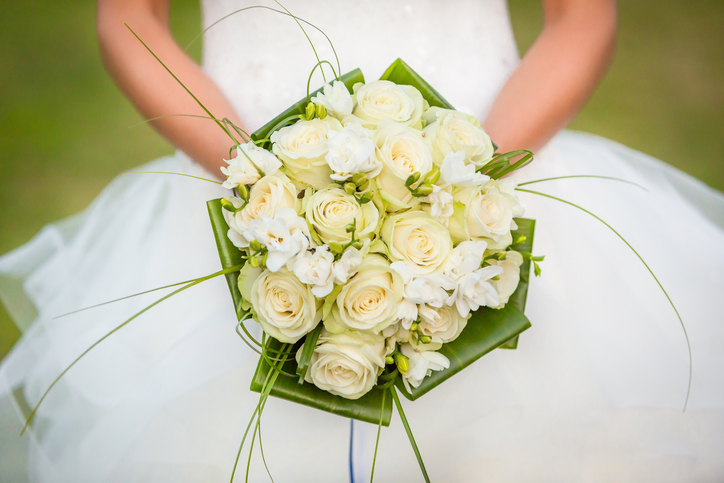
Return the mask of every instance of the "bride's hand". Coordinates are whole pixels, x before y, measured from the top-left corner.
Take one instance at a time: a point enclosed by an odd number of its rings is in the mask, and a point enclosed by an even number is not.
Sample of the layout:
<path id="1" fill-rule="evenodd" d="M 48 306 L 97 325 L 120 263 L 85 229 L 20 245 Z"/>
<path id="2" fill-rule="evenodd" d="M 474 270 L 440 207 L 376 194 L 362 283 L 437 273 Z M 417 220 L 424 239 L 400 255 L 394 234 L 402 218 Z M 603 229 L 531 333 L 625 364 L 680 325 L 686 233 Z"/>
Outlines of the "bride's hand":
<path id="1" fill-rule="evenodd" d="M 218 119 L 228 116 L 237 126 L 241 125 L 231 105 L 217 86 L 192 59 L 188 57 L 172 38 L 168 24 L 169 0 L 97 0 L 97 32 L 102 59 L 108 71 L 120 88 L 136 107 L 145 119 L 172 114 L 182 114 L 207 115 L 198 105 L 153 57 L 123 24 L 128 24 Z M 233 142 L 218 125 L 211 121 L 185 117 L 169 117 L 152 122 L 153 126 L 170 142 L 182 150 L 217 176 Z"/>
<path id="2" fill-rule="evenodd" d="M 537 150 L 544 145 L 578 113 L 593 92 L 605 73 L 613 56 L 616 30 L 616 0 L 543 0 L 545 24 L 544 29 L 499 94 L 484 124 L 486 130 L 503 152 L 521 149 Z"/>

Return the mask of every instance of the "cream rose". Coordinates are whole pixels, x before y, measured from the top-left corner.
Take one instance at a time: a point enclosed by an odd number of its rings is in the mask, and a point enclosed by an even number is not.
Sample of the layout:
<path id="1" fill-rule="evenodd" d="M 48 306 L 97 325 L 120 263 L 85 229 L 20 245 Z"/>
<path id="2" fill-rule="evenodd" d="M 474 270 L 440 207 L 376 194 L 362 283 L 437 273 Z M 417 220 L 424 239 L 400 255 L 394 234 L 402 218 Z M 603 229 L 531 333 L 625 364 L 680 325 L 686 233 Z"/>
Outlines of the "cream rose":
<path id="1" fill-rule="evenodd" d="M 329 131 L 341 131 L 342 127 L 339 121 L 328 115 L 325 119 L 315 119 L 308 121 L 297 121 L 294 125 L 283 128 L 273 133 L 270 139 L 273 143 L 272 151 L 281 161 L 290 174 L 295 180 L 318 189 L 322 188 L 331 182 L 330 176 L 332 171 L 325 159 L 328 149 L 327 144 Z"/>
<path id="2" fill-rule="evenodd" d="M 357 330 L 376 334 L 390 325 L 395 321 L 403 291 L 403 285 L 401 277 L 390 267 L 390 263 L 380 255 L 368 255 L 357 270 L 357 274 L 344 286 L 333 302 L 330 314 L 324 320 L 325 328 L 331 332 L 338 333 L 348 330 Z"/>
<path id="3" fill-rule="evenodd" d="M 426 104 L 420 92 L 414 87 L 406 85 L 398 85 L 385 79 L 364 84 L 359 83 L 354 86 L 354 96 L 356 104 L 353 114 L 359 118 L 365 127 L 374 128 L 384 121 L 390 121 L 412 127 L 420 127 L 422 114 Z"/>
<path id="4" fill-rule="evenodd" d="M 495 150 L 490 138 L 484 131 L 475 117 L 458 111 L 432 107 L 426 111 L 423 117 L 426 123 L 424 130 L 425 135 L 430 139 L 433 149 L 433 156 L 436 164 L 441 165 L 446 155 L 451 152 L 464 151 L 468 161 L 479 167 L 484 166 L 492 157 Z"/>
<path id="5" fill-rule="evenodd" d="M 520 279 L 520 267 L 524 261 L 522 256 L 519 252 L 513 251 L 506 251 L 506 260 L 489 259 L 488 263 L 502 268 L 503 272 L 499 275 L 499 280 L 490 280 L 491 285 L 496 289 L 501 304 L 492 308 L 502 308 L 508 302 L 510 297 L 515 291 L 518 286 Z"/>
<path id="6" fill-rule="evenodd" d="M 353 195 L 346 193 L 343 189 L 337 188 L 319 190 L 305 201 L 305 214 L 307 221 L 321 241 L 325 243 L 333 242 L 346 243 L 351 240 L 351 234 L 346 231 L 348 225 L 355 220 L 356 224 L 355 238 L 360 239 L 371 237 L 377 229 L 380 221 L 379 211 L 374 203 L 370 202 L 360 205 Z"/>
<path id="7" fill-rule="evenodd" d="M 433 168 L 432 151 L 427 140 L 421 137 L 419 131 L 389 122 L 382 122 L 373 137 L 376 148 L 376 156 L 382 165 L 382 169 L 376 179 L 377 184 L 385 201 L 389 204 L 388 211 L 395 211 L 419 204 L 419 200 L 413 197 L 404 183 L 411 174 L 418 173 L 423 176 Z"/>
<path id="8" fill-rule="evenodd" d="M 466 326 L 470 316 L 462 317 L 456 308 L 449 306 L 444 306 L 437 308 L 426 305 L 419 306 L 419 315 L 420 319 L 419 328 L 419 332 L 432 338 L 432 343 L 447 343 L 456 339 Z"/>
<path id="9" fill-rule="evenodd" d="M 239 279 L 239 287 L 243 297 L 250 302 L 255 314 L 255 318 L 267 334 L 284 343 L 294 343 L 313 329 L 322 319 L 321 302 L 317 300 L 312 292 L 312 286 L 303 284 L 287 268 L 282 268 L 277 272 L 255 269 L 248 264 L 241 271 Z"/>
<path id="10" fill-rule="evenodd" d="M 312 383 L 318 387 L 335 395 L 350 399 L 358 399 L 372 389 L 376 383 L 379 370 L 385 366 L 385 339 L 381 336 L 351 331 L 334 334 L 323 329 L 320 335 L 305 376 L 305 381 Z M 297 360 L 299 360 L 302 348 L 297 353 Z"/>
<path id="11" fill-rule="evenodd" d="M 483 186 L 474 186 L 461 188 L 454 190 L 453 197 L 455 201 L 453 215 L 449 220 L 450 234 L 455 242 L 471 239 L 487 241 L 489 249 L 504 249 L 513 241 L 510 231 L 517 228 L 513 218 L 522 215 L 523 210 L 516 197 L 510 183 L 491 180 Z"/>
<path id="12" fill-rule="evenodd" d="M 441 223 L 433 218 L 427 213 L 420 211 L 409 211 L 404 213 L 391 216 L 385 220 L 381 232 L 381 238 L 389 248 L 390 259 L 394 261 L 402 261 L 411 270 L 413 275 L 427 275 L 437 270 L 445 264 L 453 249 L 453 244 L 448 231 Z"/>
<path id="13" fill-rule="evenodd" d="M 248 240 L 242 235 L 249 227 L 249 223 L 253 220 L 260 220 L 262 216 L 275 218 L 278 210 L 282 208 L 296 208 L 297 202 L 296 189 L 289 179 L 279 171 L 275 175 L 263 177 L 252 187 L 248 204 L 241 210 L 236 213 L 232 213 L 226 210 L 221 210 L 229 228 L 228 236 L 234 245 L 240 248 L 248 248 Z M 243 204 L 240 198 L 229 198 L 237 209 Z"/>

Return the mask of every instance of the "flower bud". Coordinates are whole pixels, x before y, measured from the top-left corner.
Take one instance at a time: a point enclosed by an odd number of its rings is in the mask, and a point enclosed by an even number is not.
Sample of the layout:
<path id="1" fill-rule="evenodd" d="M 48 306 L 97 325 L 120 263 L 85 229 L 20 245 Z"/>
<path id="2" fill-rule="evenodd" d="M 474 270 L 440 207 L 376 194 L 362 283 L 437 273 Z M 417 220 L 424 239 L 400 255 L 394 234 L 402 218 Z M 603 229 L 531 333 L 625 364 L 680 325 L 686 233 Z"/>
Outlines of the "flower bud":
<path id="1" fill-rule="evenodd" d="M 432 340 L 433 339 L 429 336 L 425 335 L 420 335 L 418 340 L 419 340 L 420 343 L 425 344 L 429 344 Z"/>
<path id="2" fill-rule="evenodd" d="M 357 188 L 357 187 L 354 183 L 348 182 L 344 184 L 344 188 L 345 192 L 351 195 L 352 195 L 356 192 Z"/>
<path id="3" fill-rule="evenodd" d="M 440 176 L 440 169 L 436 166 L 434 166 L 431 171 L 428 172 L 422 180 L 426 183 L 434 184 L 439 180 Z"/>
<path id="4" fill-rule="evenodd" d="M 257 257 L 253 256 L 249 258 L 249 264 L 254 268 L 258 268 L 259 266 L 259 261 Z"/>
<path id="5" fill-rule="evenodd" d="M 237 189 L 238 192 L 240 197 L 244 199 L 246 201 L 248 201 L 250 193 L 248 187 L 245 185 L 239 185 Z"/>
<path id="6" fill-rule="evenodd" d="M 234 213 L 236 212 L 236 208 L 231 201 L 228 200 L 224 198 L 223 197 L 220 201 L 222 208 L 227 211 Z"/>
<path id="7" fill-rule="evenodd" d="M 360 196 L 359 201 L 360 204 L 364 204 L 370 202 L 372 198 L 373 194 L 370 192 L 365 192 Z"/>
<path id="8" fill-rule="evenodd" d="M 258 240 L 252 240 L 250 243 L 250 248 L 255 251 L 257 252 L 262 250 L 263 246 Z"/>
<path id="9" fill-rule="evenodd" d="M 325 106 L 319 103 L 316 107 L 316 115 L 319 119 L 323 119 L 327 116 L 327 112 Z"/>
<path id="10" fill-rule="evenodd" d="M 415 172 L 406 179 L 405 186 L 409 188 L 411 185 L 418 181 L 421 175 L 419 172 Z"/>
<path id="11" fill-rule="evenodd" d="M 362 241 L 360 240 L 354 240 L 356 241 L 352 242 L 351 246 L 358 250 L 362 248 L 364 245 Z"/>
<path id="12" fill-rule="evenodd" d="M 408 372 L 409 368 L 409 360 L 406 356 L 399 352 L 395 353 L 395 359 L 396 365 L 400 373 L 404 375 Z"/>
<path id="13" fill-rule="evenodd" d="M 262 260 L 260 264 L 263 268 L 266 268 L 269 253 L 267 250 L 264 255 Z"/>
<path id="14" fill-rule="evenodd" d="M 433 191 L 433 189 L 432 184 L 428 183 L 424 182 L 426 183 L 423 183 L 417 188 L 413 194 L 415 196 L 422 197 L 430 195 Z"/>
<path id="15" fill-rule="evenodd" d="M 328 244 L 330 249 L 333 254 L 341 254 L 344 252 L 344 248 L 340 243 L 332 241 Z"/>
<path id="16" fill-rule="evenodd" d="M 393 359 L 392 355 L 387 355 L 385 359 L 385 363 L 389 365 L 390 364 L 394 364 L 394 357 Z"/>
<path id="17" fill-rule="evenodd" d="M 352 178 L 352 182 L 359 186 L 365 182 L 366 180 L 367 182 L 367 177 L 365 173 L 355 173 Z"/>
<path id="18" fill-rule="evenodd" d="M 411 333 L 412 332 L 416 332 L 419 328 L 419 324 L 417 322 L 413 322 L 410 328 Z"/>
<path id="19" fill-rule="evenodd" d="M 306 120 L 312 120 L 314 116 L 316 111 L 316 107 L 312 102 L 308 103 L 306 107 L 304 116 Z"/>
<path id="20" fill-rule="evenodd" d="M 513 245 L 522 243 L 527 240 L 527 237 L 523 235 L 521 235 L 515 239 L 512 244 L 514 244 Z"/>

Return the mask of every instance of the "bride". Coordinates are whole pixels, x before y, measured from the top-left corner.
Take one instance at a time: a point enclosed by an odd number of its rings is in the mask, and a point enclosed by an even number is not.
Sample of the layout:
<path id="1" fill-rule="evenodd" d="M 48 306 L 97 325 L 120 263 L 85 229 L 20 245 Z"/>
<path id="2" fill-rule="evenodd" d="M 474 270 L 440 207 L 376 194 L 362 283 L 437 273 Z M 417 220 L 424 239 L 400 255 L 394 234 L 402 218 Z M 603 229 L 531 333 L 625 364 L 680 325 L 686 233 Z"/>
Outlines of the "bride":
<path id="1" fill-rule="evenodd" d="M 724 195 L 644 154 L 595 136 L 561 130 L 587 100 L 612 58 L 616 24 L 614 0 L 544 0 L 546 27 L 525 58 L 519 61 L 504 0 L 419 1 L 369 0 L 345 4 L 308 0 L 288 5 L 295 14 L 318 25 L 332 38 L 345 72 L 359 66 L 370 81 L 401 56 L 458 109 L 477 115 L 502 151 L 529 147 L 539 153 L 535 162 L 515 175 L 518 181 L 582 174 L 621 177 L 648 189 L 597 179 L 567 179 L 542 183 L 535 188 L 586 207 L 614 225 L 652 267 L 683 316 L 693 355 L 691 396 L 683 413 L 690 373 L 687 342 L 669 302 L 636 256 L 602 224 L 574 208 L 546 198 L 521 193 L 527 217 L 537 219 L 535 253 L 546 255 L 543 276 L 531 281 L 526 314 L 534 326 L 522 335 L 517 351 L 494 351 L 434 391 L 405 408 L 432 480 L 445 482 L 518 481 L 710 481 L 724 478 L 724 325 L 720 324 L 724 306 Z M 28 433 L 16 437 L 31 408 L 63 369 L 98 338 L 161 295 L 151 294 L 57 319 L 60 314 L 144 290 L 209 274 L 220 268 L 204 202 L 227 194 L 211 184 L 174 176 L 130 174 L 115 179 L 84 213 L 44 228 L 31 242 L 0 258 L 0 273 L 22 282 L 21 288 L 1 295 L 25 334 L 0 366 L 0 419 L 3 428 L 0 473 L 2 481 L 145 482 L 228 481 L 243 431 L 259 397 L 248 390 L 257 359 L 234 334 L 235 315 L 224 281 L 216 278 L 154 308 L 103 342 L 65 375 L 42 404 Z M 305 81 L 315 58 L 292 19 L 258 8 L 223 19 L 204 36 L 204 66 L 195 65 L 174 42 L 167 28 L 169 0 L 99 0 L 98 35 L 104 61 L 112 77 L 144 117 L 204 113 L 123 26 L 127 22 L 212 112 L 252 131 L 304 96 Z M 365 481 L 369 478 L 376 427 L 355 422 L 351 438 L 350 420 L 271 398 L 262 421 L 266 462 L 277 482 Z M 225 134 L 211 122 L 185 117 L 166 117 L 153 123 L 180 151 L 137 169 L 216 177 L 230 146 Z M 398 417 L 383 431 L 374 474 L 378 481 L 419 481 L 421 474 Z M 202 0 L 206 26 L 252 2 L 232 0 Z M 252 455 L 250 481 L 268 480 L 259 453 Z M 322 36 L 308 28 L 321 56 L 332 58 Z"/>

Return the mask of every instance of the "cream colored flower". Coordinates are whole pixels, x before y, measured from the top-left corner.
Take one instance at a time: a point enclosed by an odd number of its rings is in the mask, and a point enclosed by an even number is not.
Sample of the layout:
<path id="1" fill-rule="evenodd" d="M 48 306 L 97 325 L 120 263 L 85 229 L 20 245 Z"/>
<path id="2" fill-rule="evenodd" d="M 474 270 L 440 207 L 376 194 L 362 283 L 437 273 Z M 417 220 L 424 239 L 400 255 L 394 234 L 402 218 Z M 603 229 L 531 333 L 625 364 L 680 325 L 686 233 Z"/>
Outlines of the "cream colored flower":
<path id="1" fill-rule="evenodd" d="M 294 274 L 283 268 L 277 272 L 266 270 L 260 273 L 253 283 L 250 293 L 250 301 L 255 313 L 255 318 L 267 334 L 284 343 L 294 343 L 313 329 L 320 321 L 322 316 L 321 301 L 317 300 L 312 292 L 312 287 L 301 283 Z M 240 275 L 240 285 L 245 283 L 241 278 L 255 275 L 252 268 L 250 273 Z"/>
<path id="2" fill-rule="evenodd" d="M 375 385 L 379 371 L 384 367 L 385 347 L 385 339 L 381 336 L 351 331 L 334 334 L 323 329 L 320 335 L 305 376 L 305 381 L 312 383 L 318 387 L 335 395 L 354 400 L 359 398 L 371 390 Z M 301 347 L 297 355 L 297 361 L 301 354 Z"/>
<path id="3" fill-rule="evenodd" d="M 282 162 L 292 178 L 302 183 L 318 189 L 322 188 L 331 182 L 330 176 L 332 172 L 325 158 L 328 151 L 327 143 L 329 131 L 341 131 L 342 127 L 339 121 L 329 115 L 324 119 L 315 119 L 308 121 L 297 121 L 294 125 L 283 128 L 273 133 L 270 139 L 273 143 L 272 151 Z"/>
<path id="4" fill-rule="evenodd" d="M 372 133 L 358 124 L 351 123 L 346 125 L 341 131 L 329 131 L 327 144 L 328 150 L 325 159 L 333 172 L 329 177 L 336 181 L 345 181 L 357 173 L 365 173 L 369 179 L 375 177 L 381 169 L 381 164 L 375 157 L 375 146 L 371 138 Z"/>
<path id="5" fill-rule="evenodd" d="M 404 262 L 416 276 L 429 274 L 437 270 L 445 264 L 453 249 L 453 245 L 448 231 L 441 223 L 434 219 L 427 213 L 420 211 L 409 211 L 404 213 L 391 216 L 385 220 L 381 232 L 381 238 L 388 246 L 391 260 Z"/>
<path id="6" fill-rule="evenodd" d="M 347 330 L 358 330 L 376 334 L 395 322 L 399 304 L 402 297 L 403 287 L 401 278 L 390 266 L 389 262 L 379 255 L 367 255 L 358 269 L 356 276 L 345 285 L 337 296 L 328 317 L 324 319 L 325 328 L 331 332 L 338 333 Z"/>
<path id="7" fill-rule="evenodd" d="M 359 118 L 365 127 L 374 128 L 384 121 L 390 121 L 412 127 L 419 127 L 421 123 L 421 116 L 425 106 L 425 102 L 421 94 L 415 87 L 404 85 L 398 85 L 389 81 L 382 80 L 363 84 L 355 84 L 354 89 L 354 96 L 356 104 L 353 114 Z"/>
<path id="8" fill-rule="evenodd" d="M 486 184 L 482 186 L 472 186 L 454 190 L 453 195 L 455 200 L 453 216 L 449 219 L 449 227 L 451 235 L 454 241 L 462 241 L 470 239 L 487 241 L 489 249 L 505 249 L 512 241 L 511 230 L 518 228 L 512 217 L 523 215 L 523 210 L 513 190 L 514 184 L 508 181 L 501 181 L 491 180 Z"/>
<path id="9" fill-rule="evenodd" d="M 491 280 L 490 282 L 497 291 L 500 304 L 492 308 L 502 308 L 509 300 L 510 296 L 514 293 L 518 286 L 520 279 L 520 267 L 523 262 L 523 257 L 519 252 L 513 251 L 507 251 L 505 260 L 488 259 L 488 262 L 503 269 L 503 271 L 499 276 L 499 280 Z"/>
<path id="10" fill-rule="evenodd" d="M 433 168 L 432 152 L 428 142 L 416 130 L 390 122 L 382 122 L 373 138 L 376 146 L 376 155 L 382 166 L 381 171 L 377 177 L 376 181 L 383 198 L 389 205 L 387 211 L 395 211 L 419 204 L 419 200 L 413 197 L 404 183 L 411 174 L 418 173 L 423 176 Z"/>
<path id="11" fill-rule="evenodd" d="M 378 228 L 380 219 L 379 212 L 375 204 L 370 202 L 360 205 L 353 195 L 348 194 L 341 188 L 320 189 L 306 200 L 305 213 L 307 221 L 321 241 L 325 243 L 333 242 L 346 243 L 351 240 L 351 234 L 346 231 L 348 226 L 354 221 L 356 225 L 355 237 L 359 239 L 370 238 Z"/>
<path id="12" fill-rule="evenodd" d="M 263 215 L 272 219 L 276 217 L 277 210 L 284 208 L 295 208 L 297 203 L 296 189 L 289 179 L 278 171 L 275 175 L 263 177 L 252 187 L 248 204 L 240 211 L 234 214 L 226 210 L 222 210 L 225 220 L 230 228 L 228 235 L 233 244 L 240 248 L 248 248 L 248 240 L 243 237 L 243 233 L 247 230 L 252 220 L 260 220 Z M 242 206 L 242 200 L 238 198 L 228 198 L 237 208 Z"/>
<path id="13" fill-rule="evenodd" d="M 418 388 L 424 379 L 432 374 L 432 371 L 440 371 L 449 368 L 450 364 L 449 360 L 442 354 L 432 351 L 417 352 L 410 344 L 404 344 L 400 346 L 400 352 L 409 359 L 409 369 L 403 377 L 403 382 L 408 392 L 412 393 L 410 386 Z"/>
<path id="14" fill-rule="evenodd" d="M 455 305 L 461 317 L 467 317 L 472 311 L 476 311 L 482 306 L 487 306 L 494 307 L 500 304 L 497 292 L 490 282 L 493 277 L 500 275 L 503 271 L 502 267 L 494 266 L 486 266 L 486 267 L 476 270 L 462 277 L 458 282 L 458 286 L 448 300 L 447 305 Z"/>
<path id="15" fill-rule="evenodd" d="M 322 89 L 323 90 L 311 99 L 315 104 L 322 105 L 326 108 L 328 114 L 340 120 L 351 113 L 354 105 L 354 101 L 345 84 L 340 81 L 335 80 L 330 84 L 325 84 Z"/>
<path id="16" fill-rule="evenodd" d="M 433 148 L 433 154 L 436 164 L 440 165 L 447 154 L 451 152 L 464 151 L 466 159 L 478 167 L 484 166 L 493 156 L 494 148 L 489 136 L 484 131 L 475 117 L 458 111 L 432 107 L 426 111 L 423 117 L 426 123 L 424 130 L 427 137 L 431 140 Z"/>
<path id="17" fill-rule="evenodd" d="M 432 343 L 446 343 L 451 342 L 457 338 L 466 326 L 470 316 L 462 317 L 454 306 L 433 307 L 426 305 L 419 306 L 419 315 L 420 319 L 419 328 L 419 332 L 432 338 Z"/>
<path id="18" fill-rule="evenodd" d="M 276 218 L 270 218 L 262 215 L 260 219 L 251 220 L 248 229 L 244 231 L 243 236 L 249 243 L 256 240 L 268 249 L 266 266 L 271 272 L 276 272 L 301 252 L 305 251 L 310 245 L 310 235 L 308 227 L 303 218 L 299 217 L 293 209 L 288 208 L 277 209 Z"/>

